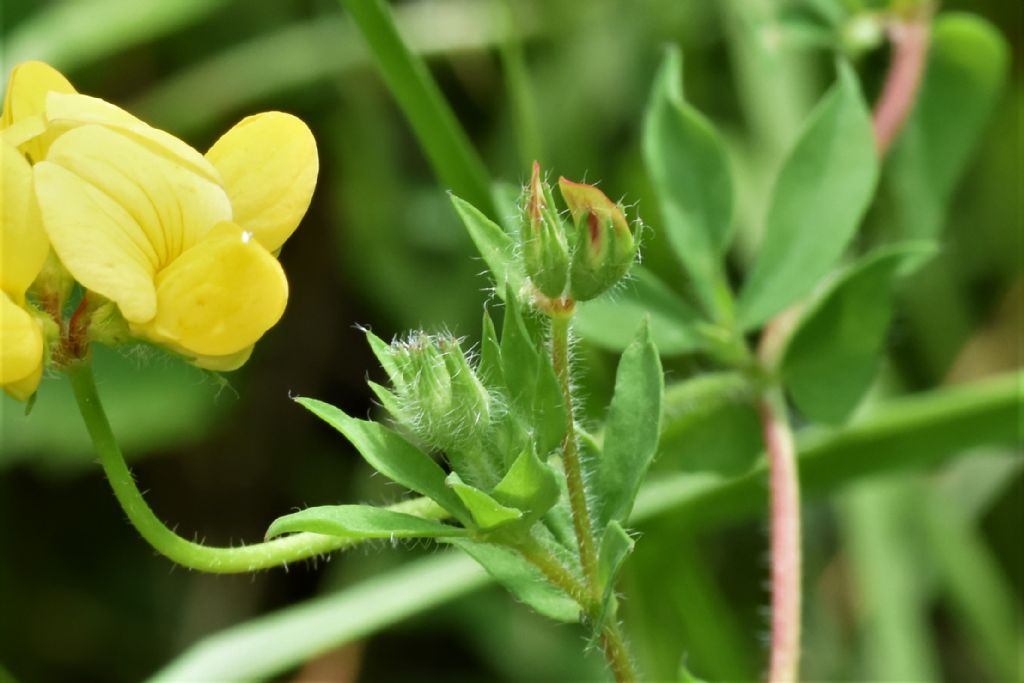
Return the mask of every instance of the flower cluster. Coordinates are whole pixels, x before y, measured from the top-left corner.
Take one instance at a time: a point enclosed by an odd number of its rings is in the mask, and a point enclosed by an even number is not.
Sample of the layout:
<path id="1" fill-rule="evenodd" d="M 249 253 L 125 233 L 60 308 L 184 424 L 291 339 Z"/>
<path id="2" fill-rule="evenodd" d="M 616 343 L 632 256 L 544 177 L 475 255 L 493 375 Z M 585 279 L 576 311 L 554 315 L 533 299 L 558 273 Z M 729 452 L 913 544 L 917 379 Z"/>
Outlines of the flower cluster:
<path id="1" fill-rule="evenodd" d="M 34 393 L 47 362 L 67 362 L 68 348 L 81 350 L 87 340 L 118 341 L 129 335 L 184 355 L 197 366 L 217 370 L 233 370 L 246 361 L 256 341 L 283 316 L 289 286 L 276 255 L 306 212 L 315 185 L 319 166 L 315 141 L 307 125 L 292 115 L 270 111 L 246 118 L 229 130 L 204 155 L 169 133 L 156 129 L 110 103 L 78 93 L 60 73 L 42 62 L 27 62 L 13 68 L 5 95 L 0 136 L 3 157 L 0 212 L 0 387 L 22 400 Z M 65 322 L 63 313 L 74 281 L 86 292 L 74 316 Z"/>

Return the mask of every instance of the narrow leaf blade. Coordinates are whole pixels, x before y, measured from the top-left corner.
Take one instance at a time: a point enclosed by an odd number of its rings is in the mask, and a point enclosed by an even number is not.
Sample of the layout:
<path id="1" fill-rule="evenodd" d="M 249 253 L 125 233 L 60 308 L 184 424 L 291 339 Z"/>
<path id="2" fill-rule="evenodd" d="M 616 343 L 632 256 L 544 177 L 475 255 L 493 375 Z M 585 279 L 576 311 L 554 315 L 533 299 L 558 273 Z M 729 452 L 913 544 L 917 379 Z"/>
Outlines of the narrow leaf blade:
<path id="1" fill-rule="evenodd" d="M 377 423 L 352 418 L 336 407 L 321 401 L 309 398 L 296 398 L 298 402 L 344 435 L 371 466 L 392 480 L 434 500 L 464 524 L 471 523 L 471 517 L 459 498 L 445 485 L 445 473 L 434 460 L 396 433 Z"/>
<path id="2" fill-rule="evenodd" d="M 752 270 L 740 296 L 740 320 L 745 329 L 751 329 L 811 292 L 838 260 L 853 236 L 871 200 L 878 175 L 878 161 L 870 115 L 853 72 L 846 64 L 840 64 L 838 81 L 813 112 L 797 143 L 784 163 L 774 188 L 766 219 L 764 236 Z"/>
<path id="3" fill-rule="evenodd" d="M 603 451 L 595 470 L 596 478 L 595 513 L 598 529 L 604 528 L 610 521 L 627 519 L 641 482 L 657 450 L 661 419 L 661 409 L 664 387 L 661 363 L 656 349 L 650 338 L 647 326 L 643 325 L 634 341 L 622 355 L 616 375 L 615 389 L 608 415 Z"/>
<path id="4" fill-rule="evenodd" d="M 469 532 L 465 529 L 407 514 L 366 505 L 336 505 L 313 507 L 280 517 L 271 524 L 266 535 L 268 539 L 285 533 L 310 532 L 352 539 L 403 538 L 427 537 L 432 538 L 463 536 Z"/>

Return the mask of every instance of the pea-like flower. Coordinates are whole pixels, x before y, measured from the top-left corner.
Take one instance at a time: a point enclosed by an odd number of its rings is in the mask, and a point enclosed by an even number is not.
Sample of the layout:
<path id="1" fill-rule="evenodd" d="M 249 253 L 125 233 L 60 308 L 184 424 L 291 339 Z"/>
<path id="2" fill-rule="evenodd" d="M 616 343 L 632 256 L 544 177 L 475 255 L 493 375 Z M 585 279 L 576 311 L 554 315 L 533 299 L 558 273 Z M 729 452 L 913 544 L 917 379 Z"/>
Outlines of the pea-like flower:
<path id="1" fill-rule="evenodd" d="M 99 99 L 47 87 L 39 66 L 23 74 L 24 67 L 13 74 L 8 97 L 14 104 L 12 126 L 38 134 L 21 143 L 34 164 L 34 186 L 45 231 L 62 264 L 87 291 L 114 302 L 133 334 L 182 354 L 201 367 L 219 370 L 235 369 L 247 359 L 255 342 L 281 318 L 288 298 L 288 282 L 275 255 L 294 230 L 307 209 L 316 182 L 318 162 L 315 142 L 307 126 L 293 115 L 271 111 L 246 118 L 222 136 L 204 156 L 171 134 L 151 127 L 120 108 Z"/>

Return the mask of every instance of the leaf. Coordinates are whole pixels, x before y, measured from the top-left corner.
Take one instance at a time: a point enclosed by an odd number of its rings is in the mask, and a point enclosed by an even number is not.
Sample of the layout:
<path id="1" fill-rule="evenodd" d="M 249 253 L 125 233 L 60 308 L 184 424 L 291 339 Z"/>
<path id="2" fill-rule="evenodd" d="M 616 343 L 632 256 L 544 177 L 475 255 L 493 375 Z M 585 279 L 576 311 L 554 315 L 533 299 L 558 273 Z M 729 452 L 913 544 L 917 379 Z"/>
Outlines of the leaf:
<path id="1" fill-rule="evenodd" d="M 657 450 L 661 417 L 661 406 L 663 394 L 663 378 L 661 365 L 656 348 L 651 341 L 647 326 L 642 325 L 634 341 L 622 355 L 616 375 L 615 388 L 608 415 L 603 452 L 595 467 L 594 509 L 597 529 L 602 529 L 611 521 L 624 520 L 628 517 L 641 482 Z"/>
<path id="2" fill-rule="evenodd" d="M 996 28 L 978 16 L 960 13 L 942 13 L 933 24 L 928 66 L 915 107 L 889 155 L 886 167 L 886 185 L 894 200 L 897 215 L 896 226 L 907 239 L 936 238 L 942 228 L 951 195 L 966 168 L 972 152 L 1001 92 L 1006 76 L 1009 50 L 1005 40 Z"/>
<path id="3" fill-rule="evenodd" d="M 883 346 L 893 310 L 893 282 L 903 263 L 934 251 L 925 241 L 882 248 L 867 256 L 838 279 L 815 306 L 804 315 L 786 347 L 781 365 L 783 381 L 798 408 L 810 419 L 831 424 L 840 424 L 846 420 L 869 387 L 881 363 Z"/>
<path id="4" fill-rule="evenodd" d="M 268 539 L 285 533 L 308 532 L 354 539 L 437 537 L 463 536 L 470 533 L 465 529 L 411 515 L 366 505 L 336 505 L 313 507 L 280 517 L 271 524 L 266 535 Z"/>
<path id="5" fill-rule="evenodd" d="M 722 254 L 730 242 L 733 224 L 733 182 L 724 146 L 712 124 L 682 98 L 682 56 L 675 47 L 667 52 L 657 75 L 646 113 L 643 137 L 644 160 L 658 194 L 665 231 L 675 252 L 686 268 L 708 311 L 714 314 L 721 312 L 724 279 Z"/>
<path id="6" fill-rule="evenodd" d="M 617 521 L 611 521 L 605 529 L 600 547 L 598 562 L 598 579 L 602 587 L 604 604 L 607 613 L 607 604 L 613 593 L 616 578 L 626 558 L 634 550 L 635 542 Z"/>
<path id="7" fill-rule="evenodd" d="M 568 623 L 575 623 L 579 621 L 580 608 L 574 600 L 548 582 L 541 572 L 515 552 L 502 546 L 457 537 L 450 542 L 473 557 L 495 580 L 506 588 L 518 599 L 531 607 L 541 614 L 558 621 Z"/>
<path id="8" fill-rule="evenodd" d="M 548 354 L 539 354 L 535 391 L 533 395 L 533 403 L 530 415 L 533 438 L 537 452 L 547 454 L 560 445 L 564 438 L 567 427 L 567 419 L 565 401 L 560 382 Z"/>
<path id="9" fill-rule="evenodd" d="M 495 283 L 495 291 L 500 298 L 506 299 L 506 291 L 517 292 L 523 287 L 524 281 L 515 251 L 514 241 L 504 230 L 472 205 L 452 194 L 451 199 L 470 236 L 488 267 Z"/>
<path id="10" fill-rule="evenodd" d="M 532 407 L 540 358 L 531 336 L 520 313 L 518 302 L 510 286 L 505 296 L 505 312 L 500 345 L 503 372 L 510 399 L 522 415 L 529 415 Z"/>
<path id="11" fill-rule="evenodd" d="M 483 491 L 462 482 L 457 474 L 453 472 L 448 476 L 446 483 L 458 496 L 469 511 L 475 523 L 481 530 L 489 531 L 516 521 L 522 517 L 521 511 L 500 504 L 492 497 Z"/>
<path id="12" fill-rule="evenodd" d="M 878 174 L 878 161 L 870 116 L 852 68 L 841 62 L 837 82 L 812 113 L 798 141 L 784 163 L 775 185 L 767 213 L 764 235 L 754 264 L 740 296 L 740 321 L 745 329 L 752 329 L 783 309 L 810 293 L 838 260 L 853 236 L 871 200 Z"/>
<path id="13" fill-rule="evenodd" d="M 700 321 L 700 316 L 677 294 L 649 270 L 635 265 L 631 271 L 631 277 L 622 285 L 606 295 L 580 304 L 574 320 L 574 328 L 579 335 L 591 342 L 607 349 L 622 352 L 633 339 L 634 333 L 647 315 L 651 336 L 661 353 L 667 355 L 682 354 L 702 347 L 703 340 L 694 327 Z"/>
<path id="14" fill-rule="evenodd" d="M 492 318 L 489 311 L 485 310 L 482 323 L 480 359 L 478 368 L 481 377 L 485 384 L 494 385 L 504 385 L 504 378 L 501 365 L 501 356 L 500 347 Z"/>
<path id="15" fill-rule="evenodd" d="M 555 473 L 537 457 L 536 451 L 530 449 L 524 451 L 519 455 L 500 482 L 496 485 L 492 492 L 494 499 L 503 504 L 519 509 L 524 513 L 522 521 L 531 523 L 543 515 L 557 503 L 560 493 Z"/>
<path id="16" fill-rule="evenodd" d="M 472 518 L 458 496 L 445 485 L 445 472 L 434 460 L 396 433 L 377 423 L 352 418 L 336 407 L 315 399 L 299 397 L 295 400 L 343 434 L 371 466 L 392 480 L 437 502 L 465 525 L 472 526 Z"/>

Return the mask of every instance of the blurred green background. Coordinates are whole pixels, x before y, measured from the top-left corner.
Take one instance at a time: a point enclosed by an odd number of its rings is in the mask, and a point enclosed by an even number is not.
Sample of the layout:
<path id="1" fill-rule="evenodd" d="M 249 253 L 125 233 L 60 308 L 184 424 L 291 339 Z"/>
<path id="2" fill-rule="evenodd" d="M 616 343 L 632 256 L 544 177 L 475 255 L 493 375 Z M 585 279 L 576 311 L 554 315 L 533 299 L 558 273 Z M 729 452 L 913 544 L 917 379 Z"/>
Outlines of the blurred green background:
<path id="1" fill-rule="evenodd" d="M 309 504 L 394 501 L 402 492 L 369 472 L 347 443 L 289 400 L 290 395 L 316 396 L 359 416 L 375 411 L 365 378 L 382 379 L 356 324 L 387 338 L 412 327 L 447 328 L 473 341 L 487 294 L 482 265 L 350 21 L 332 0 L 3 0 L 3 72 L 25 58 L 44 59 L 64 71 L 80 91 L 107 99 L 204 149 L 243 115 L 269 109 L 289 110 L 308 122 L 318 140 L 322 170 L 310 213 L 281 256 L 291 283 L 290 308 L 244 369 L 218 380 L 149 348 L 96 352 L 96 374 L 116 432 L 154 509 L 183 535 L 222 545 L 257 540 L 274 517 Z M 831 79 L 833 58 L 816 11 L 831 1 L 709 0 L 414 0 L 393 3 L 401 33 L 428 64 L 495 179 L 518 186 L 534 156 L 555 173 L 594 181 L 635 207 L 651 226 L 644 261 L 667 281 L 686 287 L 658 235 L 655 203 L 641 163 L 639 130 L 650 84 L 665 43 L 683 46 L 687 97 L 721 128 L 731 148 L 740 192 L 738 270 L 755 232 L 770 179 L 809 109 Z M 210 576 L 179 569 L 154 554 L 126 522 L 94 460 L 66 380 L 45 380 L 32 415 L 4 396 L 0 440 L 0 669 L 23 681 L 136 681 L 147 677 L 206 634 L 389 570 L 433 548 L 374 545 L 329 559 L 251 576 Z M 805 677 L 809 680 L 1003 680 L 1021 674 L 1024 482 L 1020 452 L 997 447 L 970 453 L 939 469 L 860 481 L 827 500 L 809 501 L 806 511 Z M 1022 139 L 1024 84 L 1021 4 L 1006 0 L 943 2 L 988 18 L 1011 44 L 1010 76 L 945 219 L 945 251 L 905 287 L 879 395 L 923 390 L 993 375 L 1021 365 Z M 713 679 L 750 680 L 762 673 L 767 632 L 766 531 L 763 520 L 702 528 L 670 515 L 646 524 L 623 586 L 625 620 L 643 667 L 658 681 L 671 675 L 683 655 L 694 672 Z M 282 678 L 300 681 L 601 681 L 600 658 L 582 654 L 583 631 L 545 622 L 491 586 L 327 654 Z M 745 408 L 713 409 L 665 440 L 658 468 L 738 474 L 758 456 L 757 424 Z M 601 417 L 615 369 L 613 356 L 583 344 L 583 383 L 590 420 Z M 857 63 L 869 99 L 877 94 L 888 58 L 881 48 Z M 666 361 L 669 382 L 709 369 L 696 358 L 678 357 Z M 885 192 L 868 218 L 864 240 L 887 228 Z"/>

